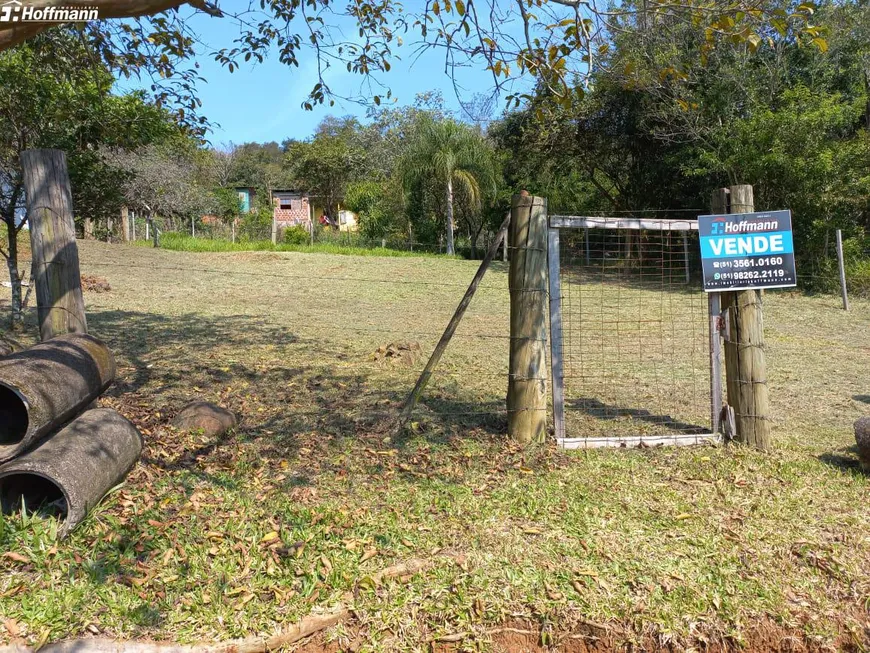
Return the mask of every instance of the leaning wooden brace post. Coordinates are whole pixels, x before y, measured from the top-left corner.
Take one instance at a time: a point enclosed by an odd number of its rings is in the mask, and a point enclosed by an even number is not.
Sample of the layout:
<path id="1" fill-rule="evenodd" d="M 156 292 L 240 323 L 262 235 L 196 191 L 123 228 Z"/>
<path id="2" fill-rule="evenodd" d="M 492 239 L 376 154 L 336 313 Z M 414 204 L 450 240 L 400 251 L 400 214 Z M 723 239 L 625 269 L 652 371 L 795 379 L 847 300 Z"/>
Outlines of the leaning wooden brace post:
<path id="1" fill-rule="evenodd" d="M 484 258 L 443 334 L 416 383 L 414 388 L 406 399 L 401 412 L 398 426 L 402 426 L 409 419 L 433 372 L 459 325 L 483 277 L 496 255 L 500 243 L 506 240 L 507 230 L 511 214 L 507 214 L 494 240 L 491 244 Z"/>
<path id="2" fill-rule="evenodd" d="M 524 193 L 513 198 L 510 222 L 510 240 L 512 251 L 509 268 L 510 314 L 510 355 L 507 399 L 508 431 L 511 438 L 520 442 L 540 442 L 546 438 L 546 315 L 548 310 L 547 293 L 547 212 L 545 198 L 530 196 Z"/>
<path id="3" fill-rule="evenodd" d="M 760 290 L 742 290 L 729 293 L 727 299 L 723 298 L 723 308 L 728 309 L 730 338 L 725 340 L 725 355 L 728 401 L 735 411 L 736 440 L 764 451 L 771 449 L 771 423 L 764 344 L 762 294 Z M 753 189 L 751 185 L 735 185 L 730 188 L 729 213 L 750 213 L 754 211 Z"/>
<path id="4" fill-rule="evenodd" d="M 81 286 L 80 267 L 75 235 L 70 183 L 65 155 L 61 150 L 38 149 L 23 151 L 20 156 L 26 195 L 37 300 L 37 309 L 41 338 L 44 341 L 61 334 L 88 332 Z"/>

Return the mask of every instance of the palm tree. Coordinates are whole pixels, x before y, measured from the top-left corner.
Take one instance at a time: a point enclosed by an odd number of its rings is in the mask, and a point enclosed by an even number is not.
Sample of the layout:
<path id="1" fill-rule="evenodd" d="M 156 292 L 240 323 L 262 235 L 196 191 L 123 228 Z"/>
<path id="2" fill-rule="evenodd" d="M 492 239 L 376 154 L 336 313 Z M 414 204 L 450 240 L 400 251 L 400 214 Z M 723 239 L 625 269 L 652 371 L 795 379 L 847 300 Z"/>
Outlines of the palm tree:
<path id="1" fill-rule="evenodd" d="M 481 135 L 468 126 L 450 119 L 438 121 L 427 118 L 418 128 L 417 135 L 403 159 L 402 169 L 406 188 L 423 179 L 432 180 L 444 189 L 446 203 L 447 253 L 454 254 L 454 189 L 462 186 L 475 207 L 479 207 L 483 190 L 488 192 L 495 189 L 494 158 L 493 150 Z"/>

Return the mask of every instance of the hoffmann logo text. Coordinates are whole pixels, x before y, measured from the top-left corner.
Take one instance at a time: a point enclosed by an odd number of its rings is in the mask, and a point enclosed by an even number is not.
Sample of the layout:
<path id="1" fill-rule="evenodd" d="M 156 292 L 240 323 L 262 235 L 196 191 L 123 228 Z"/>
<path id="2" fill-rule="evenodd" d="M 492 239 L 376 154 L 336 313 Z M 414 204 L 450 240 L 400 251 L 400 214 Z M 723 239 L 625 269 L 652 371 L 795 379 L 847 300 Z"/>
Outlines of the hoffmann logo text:
<path id="1" fill-rule="evenodd" d="M 39 8 L 25 5 L 17 0 L 12 0 L 0 6 L 0 22 L 71 22 L 97 20 L 99 16 L 97 8 L 79 7 L 45 7 Z"/>

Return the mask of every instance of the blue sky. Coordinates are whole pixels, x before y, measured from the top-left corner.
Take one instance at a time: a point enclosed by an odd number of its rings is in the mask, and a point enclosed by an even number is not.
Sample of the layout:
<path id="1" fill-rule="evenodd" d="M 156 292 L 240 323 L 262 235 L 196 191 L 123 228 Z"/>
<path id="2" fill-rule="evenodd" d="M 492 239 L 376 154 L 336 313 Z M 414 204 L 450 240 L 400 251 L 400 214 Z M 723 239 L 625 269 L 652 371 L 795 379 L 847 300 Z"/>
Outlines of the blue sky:
<path id="1" fill-rule="evenodd" d="M 337 101 L 335 107 L 321 106 L 307 112 L 300 106 L 317 80 L 316 62 L 312 52 L 306 50 L 301 57 L 299 68 L 284 66 L 274 57 L 262 63 L 246 64 L 232 73 L 208 56 L 199 57 L 200 71 L 208 82 L 199 84 L 202 112 L 215 125 L 208 139 L 215 145 L 231 142 L 238 144 L 250 141 L 281 141 L 286 138 L 304 138 L 310 136 L 318 123 L 328 114 L 365 116 L 366 107 L 353 102 Z M 392 59 L 392 70 L 381 78 L 392 91 L 399 105 L 412 104 L 417 93 L 440 89 L 449 108 L 459 111 L 460 107 L 451 77 L 445 74 L 443 56 L 431 50 L 417 59 L 413 46 L 405 45 L 397 51 L 402 60 Z M 190 25 L 206 44 L 214 48 L 230 46 L 239 29 L 230 20 L 198 15 L 191 19 Z M 464 89 L 461 96 L 466 102 L 477 92 L 488 93 L 492 87 L 491 74 L 479 67 L 459 69 L 456 78 Z M 334 68 L 326 73 L 327 84 L 337 93 L 349 96 L 359 95 L 362 78 L 343 69 Z M 504 105 L 503 98 L 496 103 L 496 111 L 500 113 Z"/>

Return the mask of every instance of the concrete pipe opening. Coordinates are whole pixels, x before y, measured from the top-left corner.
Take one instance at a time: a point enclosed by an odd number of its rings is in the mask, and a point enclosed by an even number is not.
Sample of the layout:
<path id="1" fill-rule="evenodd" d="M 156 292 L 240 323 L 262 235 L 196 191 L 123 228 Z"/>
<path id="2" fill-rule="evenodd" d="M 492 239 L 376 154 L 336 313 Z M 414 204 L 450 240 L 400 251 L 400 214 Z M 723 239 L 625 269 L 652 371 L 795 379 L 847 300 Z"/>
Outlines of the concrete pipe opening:
<path id="1" fill-rule="evenodd" d="M 0 357 L 0 441 L 0 462 L 12 459 L 31 449 L 35 444 L 73 419 L 108 388 L 115 376 L 115 363 L 111 352 L 103 342 L 85 334 L 66 334 L 8 356 Z"/>
<path id="2" fill-rule="evenodd" d="M 16 445 L 22 441 L 27 432 L 29 424 L 28 408 L 25 401 L 17 391 L 0 383 L 0 447 L 12 445 Z"/>
<path id="3" fill-rule="evenodd" d="M 0 477 L 0 502 L 4 514 L 16 513 L 23 508 L 30 514 L 36 513 L 46 516 L 65 518 L 68 511 L 68 501 L 62 489 L 50 479 L 35 473 L 19 472 Z"/>
<path id="4" fill-rule="evenodd" d="M 63 523 L 57 534 L 62 538 L 84 520 L 90 510 L 99 503 L 109 490 L 123 480 L 140 455 L 142 447 L 141 437 L 134 425 L 114 410 L 102 408 L 87 411 L 27 452 L 0 466 L 0 497 L 4 511 L 20 511 L 23 503 L 28 512 L 37 512 L 45 516 L 61 516 Z"/>

